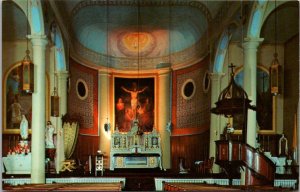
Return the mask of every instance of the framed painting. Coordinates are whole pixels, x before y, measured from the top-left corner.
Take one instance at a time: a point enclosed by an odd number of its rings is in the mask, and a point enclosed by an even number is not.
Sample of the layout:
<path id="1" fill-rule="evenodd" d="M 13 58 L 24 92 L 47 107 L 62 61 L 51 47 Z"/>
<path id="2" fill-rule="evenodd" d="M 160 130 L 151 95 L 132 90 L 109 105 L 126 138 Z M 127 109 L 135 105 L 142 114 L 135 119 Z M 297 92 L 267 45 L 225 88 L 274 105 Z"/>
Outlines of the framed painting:
<path id="1" fill-rule="evenodd" d="M 29 127 L 29 132 L 31 133 L 32 108 L 32 94 L 22 91 L 23 81 L 22 83 L 23 76 L 23 72 L 21 63 L 17 63 L 12 66 L 5 74 L 3 77 L 3 106 L 2 111 L 3 109 L 3 134 L 20 134 L 20 124 L 23 114 L 28 121 Z M 48 100 L 49 93 L 48 88 L 49 87 L 47 81 L 48 77 L 46 74 L 46 117 L 49 117 L 48 106 L 49 105 Z"/>
<path id="2" fill-rule="evenodd" d="M 270 87 L 269 82 L 270 84 L 269 74 L 268 70 L 262 66 L 257 66 L 257 85 L 256 92 L 257 90 L 256 106 L 257 108 L 256 113 L 257 125 L 259 128 L 259 133 L 272 133 L 275 131 L 272 119 L 273 119 L 274 111 L 275 107 L 273 105 L 273 98 L 271 94 Z M 243 126 L 243 122 L 244 118 L 242 113 L 233 117 L 233 125 L 236 130 L 241 130 Z M 243 68 L 239 68 L 241 69 L 237 71 L 235 78 L 235 80 L 239 86 L 243 87 L 243 83 L 244 73 Z"/>
<path id="3" fill-rule="evenodd" d="M 130 131 L 132 122 L 133 120 L 137 119 L 139 123 L 139 131 L 145 132 L 149 132 L 153 130 L 154 122 L 154 111 L 155 99 L 154 95 L 155 86 L 154 88 L 155 82 L 154 78 L 128 78 L 114 77 L 114 85 L 115 117 L 115 125 L 120 132 L 126 132 Z"/>

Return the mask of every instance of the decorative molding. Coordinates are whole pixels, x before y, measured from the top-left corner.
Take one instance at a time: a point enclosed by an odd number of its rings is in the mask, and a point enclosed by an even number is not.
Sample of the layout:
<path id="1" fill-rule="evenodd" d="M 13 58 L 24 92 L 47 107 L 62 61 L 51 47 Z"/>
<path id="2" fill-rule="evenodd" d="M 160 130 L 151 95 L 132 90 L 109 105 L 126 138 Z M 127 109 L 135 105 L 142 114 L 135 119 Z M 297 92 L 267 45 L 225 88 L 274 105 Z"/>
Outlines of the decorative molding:
<path id="1" fill-rule="evenodd" d="M 201 12 L 205 14 L 206 18 L 210 21 L 212 20 L 212 17 L 210 12 L 206 6 L 202 3 L 198 1 L 193 1 L 189 0 L 189 1 L 184 0 L 166 1 L 161 1 L 145 0 L 141 1 L 135 0 L 123 0 L 107 1 L 103 0 L 101 1 L 89 0 L 87 1 L 83 1 L 77 4 L 73 9 L 71 13 L 71 17 L 73 18 L 77 13 L 81 9 L 85 7 L 92 6 L 107 6 L 105 5 L 114 6 L 137 6 L 140 2 L 140 6 L 152 6 L 157 7 L 162 6 L 160 7 L 167 6 L 188 6 L 198 8 Z"/>
<path id="2" fill-rule="evenodd" d="M 183 63 L 194 63 L 207 53 L 207 50 L 205 45 L 207 40 L 203 39 L 199 40 L 197 43 L 182 51 L 174 53 L 173 54 L 160 57 L 153 57 L 149 58 L 145 57 L 144 58 L 132 57 L 118 57 L 108 56 L 104 54 L 99 53 L 87 48 L 79 43 L 77 39 L 73 37 L 72 39 L 73 45 L 73 50 L 75 53 L 76 57 L 83 58 L 83 60 L 87 60 L 93 63 L 98 66 L 108 66 L 112 68 L 120 69 L 125 70 L 137 70 L 137 63 L 139 63 L 139 68 L 147 70 L 156 68 L 157 64 L 162 63 L 172 63 L 172 67 L 179 65 Z"/>

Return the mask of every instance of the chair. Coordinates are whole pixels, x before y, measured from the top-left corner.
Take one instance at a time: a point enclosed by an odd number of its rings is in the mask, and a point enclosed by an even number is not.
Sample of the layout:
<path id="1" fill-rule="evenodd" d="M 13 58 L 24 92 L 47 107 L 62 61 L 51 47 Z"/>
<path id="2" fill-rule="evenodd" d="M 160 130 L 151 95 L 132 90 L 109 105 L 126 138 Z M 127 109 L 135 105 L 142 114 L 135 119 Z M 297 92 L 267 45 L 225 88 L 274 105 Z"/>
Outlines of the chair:
<path id="1" fill-rule="evenodd" d="M 211 175 L 213 173 L 213 169 L 212 169 L 214 161 L 214 157 L 210 157 L 209 159 L 204 162 L 204 172 L 205 174 L 209 173 Z"/>
<path id="2" fill-rule="evenodd" d="M 62 118 L 63 122 L 63 126 L 64 134 L 63 132 L 64 142 L 64 152 L 66 160 L 63 162 L 63 166 L 61 170 L 62 171 L 66 171 L 66 170 L 71 172 L 72 170 L 76 169 L 76 164 L 75 160 L 71 159 L 69 158 L 71 158 L 76 146 L 78 136 L 79 128 L 78 118 L 72 116 L 72 117 L 66 114 Z"/>
<path id="3" fill-rule="evenodd" d="M 206 175 L 207 173 L 212 174 L 213 172 L 212 168 L 213 166 L 214 161 L 214 157 L 210 157 L 210 158 L 203 161 L 196 161 L 195 164 L 196 168 L 194 169 L 196 169 L 196 173 L 202 175 Z"/>

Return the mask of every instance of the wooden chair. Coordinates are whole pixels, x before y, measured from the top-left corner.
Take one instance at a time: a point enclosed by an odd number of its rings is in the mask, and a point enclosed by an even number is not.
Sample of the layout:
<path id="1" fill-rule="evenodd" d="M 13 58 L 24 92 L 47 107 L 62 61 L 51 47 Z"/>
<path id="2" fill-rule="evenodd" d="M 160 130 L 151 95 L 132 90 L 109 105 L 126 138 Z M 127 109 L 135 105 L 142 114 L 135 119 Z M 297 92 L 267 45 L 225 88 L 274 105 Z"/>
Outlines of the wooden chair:
<path id="1" fill-rule="evenodd" d="M 211 175 L 213 173 L 213 169 L 212 169 L 214 161 L 214 157 L 210 157 L 209 159 L 204 162 L 204 169 L 203 167 L 204 171 L 204 175 L 205 174 L 209 173 Z"/>
<path id="2" fill-rule="evenodd" d="M 210 158 L 203 161 L 196 161 L 195 164 L 195 169 L 197 174 L 201 175 L 212 174 L 213 172 L 212 168 L 213 166 L 214 161 L 214 157 L 210 157 Z"/>

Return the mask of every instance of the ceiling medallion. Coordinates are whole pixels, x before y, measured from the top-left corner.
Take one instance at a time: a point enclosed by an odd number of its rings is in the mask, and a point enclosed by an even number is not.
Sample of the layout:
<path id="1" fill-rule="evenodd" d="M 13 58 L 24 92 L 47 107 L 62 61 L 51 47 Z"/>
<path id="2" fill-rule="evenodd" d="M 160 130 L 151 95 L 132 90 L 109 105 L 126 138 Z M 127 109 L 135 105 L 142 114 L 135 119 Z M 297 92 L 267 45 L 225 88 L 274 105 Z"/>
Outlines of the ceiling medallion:
<path id="1" fill-rule="evenodd" d="M 122 32 L 118 37 L 118 48 L 124 55 L 129 56 L 138 56 L 136 55 L 142 56 L 146 56 L 150 54 L 152 52 L 156 45 L 156 40 L 154 36 L 150 33 L 146 32 Z"/>

